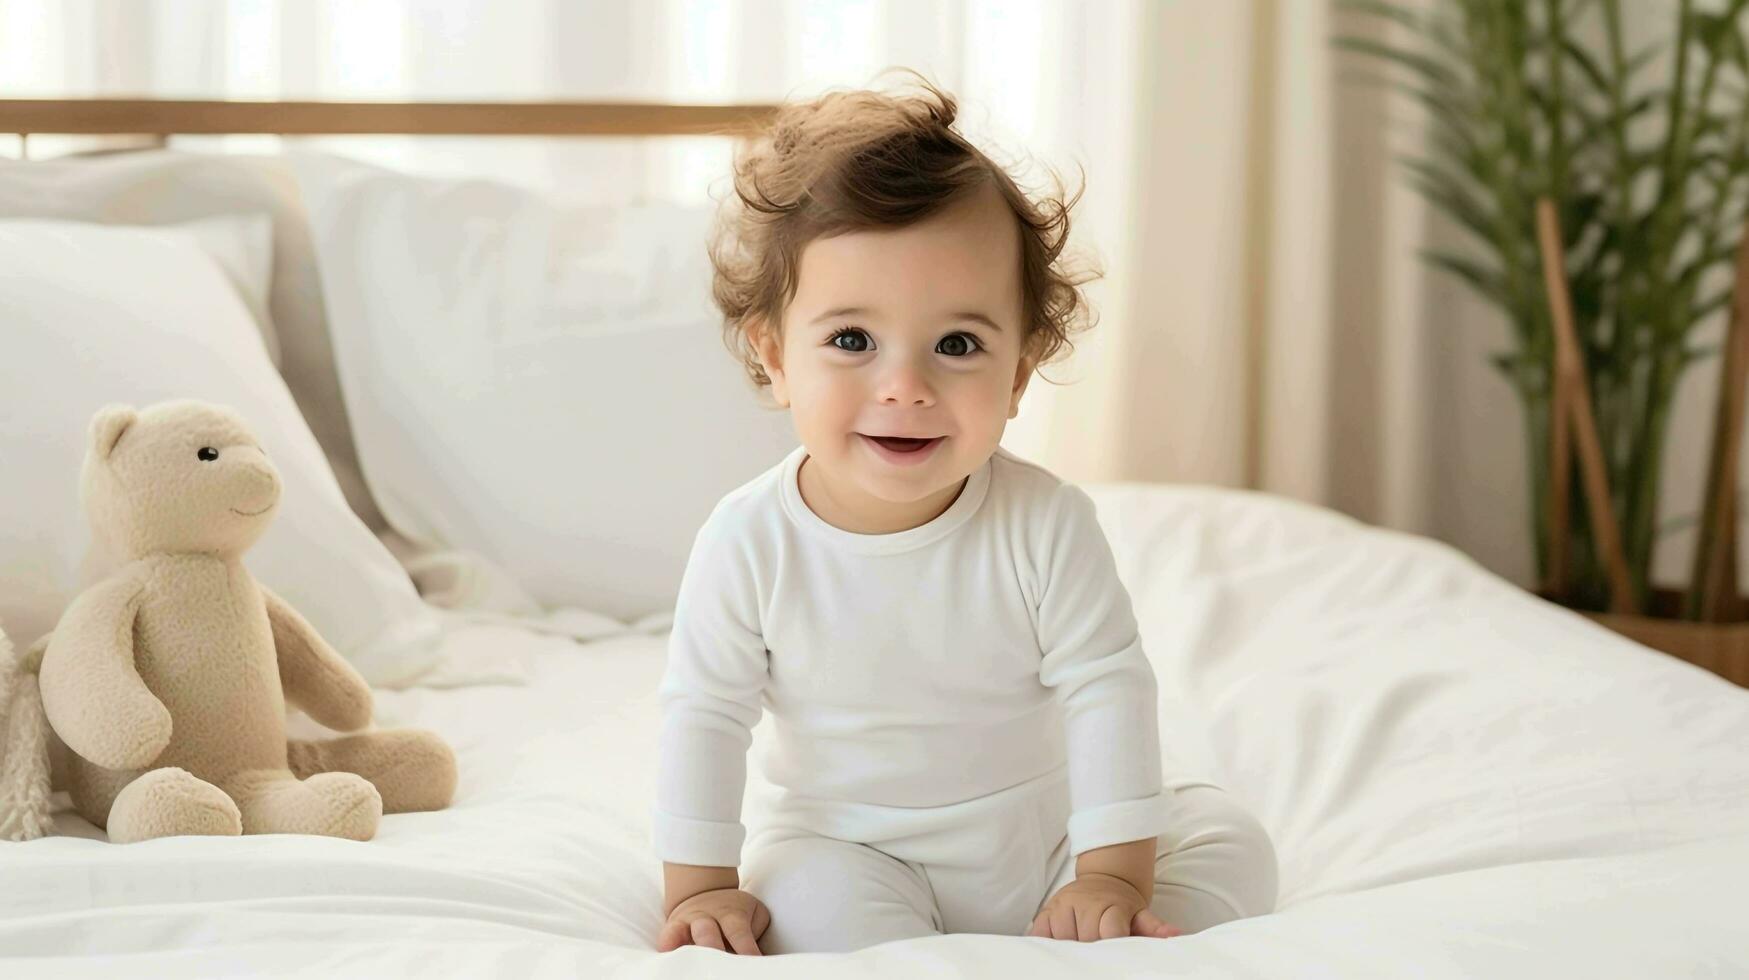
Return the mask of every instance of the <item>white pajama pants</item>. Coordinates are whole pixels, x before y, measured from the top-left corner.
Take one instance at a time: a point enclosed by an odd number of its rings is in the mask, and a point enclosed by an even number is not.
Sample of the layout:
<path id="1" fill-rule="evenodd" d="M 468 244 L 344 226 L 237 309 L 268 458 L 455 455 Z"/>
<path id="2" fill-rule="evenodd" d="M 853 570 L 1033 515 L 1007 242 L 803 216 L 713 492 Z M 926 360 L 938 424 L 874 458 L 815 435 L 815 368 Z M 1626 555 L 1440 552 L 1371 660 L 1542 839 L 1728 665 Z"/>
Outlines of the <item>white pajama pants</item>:
<path id="1" fill-rule="evenodd" d="M 750 841 L 743 886 L 767 905 L 772 921 L 760 944 L 766 953 L 847 951 L 893 940 L 946 933 L 1025 935 L 1045 901 L 1076 876 L 1066 834 L 1068 808 L 1066 787 L 1060 770 L 1032 782 L 982 798 L 946 807 L 905 808 L 800 799 L 786 794 Z M 1188 935 L 1226 921 L 1272 912 L 1276 900 L 1277 868 L 1274 850 L 1260 823 L 1220 788 L 1204 781 L 1168 783 L 1171 817 L 1158 839 L 1152 911 Z"/>

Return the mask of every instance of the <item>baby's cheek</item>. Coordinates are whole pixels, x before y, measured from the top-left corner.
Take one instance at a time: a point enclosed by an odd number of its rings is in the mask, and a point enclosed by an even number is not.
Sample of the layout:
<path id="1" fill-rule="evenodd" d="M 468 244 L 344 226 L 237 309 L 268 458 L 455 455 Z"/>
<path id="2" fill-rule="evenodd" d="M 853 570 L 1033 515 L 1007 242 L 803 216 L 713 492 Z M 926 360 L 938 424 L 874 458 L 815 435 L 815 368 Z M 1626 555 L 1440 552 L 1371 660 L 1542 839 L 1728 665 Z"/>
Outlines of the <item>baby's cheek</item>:
<path id="1" fill-rule="evenodd" d="M 798 399 L 798 405 L 818 422 L 842 423 L 848 419 L 863 396 L 860 385 L 850 378 L 826 372 L 811 378 L 805 392 L 805 405 L 800 404 L 803 399 Z"/>
<path id="2" fill-rule="evenodd" d="M 1008 418 L 1011 396 L 1010 392 L 1004 388 L 992 386 L 981 392 L 973 425 L 991 438 L 999 437 Z"/>

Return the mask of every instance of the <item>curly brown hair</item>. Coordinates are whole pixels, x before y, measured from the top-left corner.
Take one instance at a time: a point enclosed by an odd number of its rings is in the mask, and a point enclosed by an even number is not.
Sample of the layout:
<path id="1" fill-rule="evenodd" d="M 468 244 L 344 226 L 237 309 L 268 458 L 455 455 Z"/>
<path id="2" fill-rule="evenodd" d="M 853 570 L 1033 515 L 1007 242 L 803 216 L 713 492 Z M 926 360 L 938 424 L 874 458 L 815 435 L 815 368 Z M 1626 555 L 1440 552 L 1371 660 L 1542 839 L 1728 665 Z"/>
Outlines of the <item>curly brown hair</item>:
<path id="1" fill-rule="evenodd" d="M 991 184 L 1012 211 L 1020 227 L 1025 354 L 1040 366 L 1071 347 L 1070 335 L 1092 326 L 1095 317 L 1080 288 L 1100 274 L 1090 263 L 1073 261 L 1065 255 L 1071 211 L 1082 193 L 1066 194 L 1060 178 L 1052 171 L 1053 191 L 1029 197 L 1008 172 L 954 129 L 957 100 L 914 73 L 915 92 L 842 91 L 782 107 L 765 128 L 739 147 L 734 164 L 734 195 L 723 202 L 711 247 L 714 299 L 725 317 L 724 338 L 758 387 L 771 384 L 757 356 L 753 331 L 773 324 L 781 332 L 783 311 L 796 292 L 800 253 L 812 240 L 848 231 L 900 227 L 925 219 L 975 188 Z"/>

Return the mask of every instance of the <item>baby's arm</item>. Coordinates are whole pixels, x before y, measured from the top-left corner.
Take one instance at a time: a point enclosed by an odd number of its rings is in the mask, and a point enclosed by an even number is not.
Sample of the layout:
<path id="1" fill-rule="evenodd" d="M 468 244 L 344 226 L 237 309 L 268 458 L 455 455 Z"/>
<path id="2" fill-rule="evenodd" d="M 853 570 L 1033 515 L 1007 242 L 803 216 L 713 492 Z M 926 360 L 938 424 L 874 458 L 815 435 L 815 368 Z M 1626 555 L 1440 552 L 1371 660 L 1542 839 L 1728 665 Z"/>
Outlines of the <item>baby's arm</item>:
<path id="1" fill-rule="evenodd" d="M 753 561 L 738 540 L 723 535 L 713 519 L 698 534 L 681 586 L 661 693 L 664 710 L 654 827 L 656 855 L 664 862 L 665 921 L 657 946 L 665 951 L 690 943 L 754 954 L 770 917 L 756 899 L 740 889 L 737 868 L 745 831 L 740 819 L 748 749 L 767 675 L 767 651 L 760 631 Z"/>
<path id="2" fill-rule="evenodd" d="M 1042 682 L 1053 689 L 1064 709 L 1072 810 L 1068 830 L 1071 852 L 1077 856 L 1077 879 L 1054 896 L 1034 924 L 1034 935 L 1089 939 L 1135 932 L 1166 936 L 1171 931 L 1146 908 L 1153 892 L 1156 839 L 1163 827 L 1165 800 L 1162 788 L 1155 677 L 1144 655 L 1133 613 L 1090 499 L 1079 489 L 1066 484 L 1058 489 L 1040 569 L 1039 628 Z"/>

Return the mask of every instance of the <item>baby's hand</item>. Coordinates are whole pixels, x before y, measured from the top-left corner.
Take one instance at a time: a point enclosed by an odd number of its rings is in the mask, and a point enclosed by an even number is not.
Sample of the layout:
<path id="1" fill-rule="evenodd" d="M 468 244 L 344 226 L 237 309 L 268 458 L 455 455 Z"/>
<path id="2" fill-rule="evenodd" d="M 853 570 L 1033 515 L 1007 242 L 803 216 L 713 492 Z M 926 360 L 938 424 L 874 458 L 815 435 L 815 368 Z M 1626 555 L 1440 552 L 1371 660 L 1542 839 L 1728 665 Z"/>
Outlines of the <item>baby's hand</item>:
<path id="1" fill-rule="evenodd" d="M 1180 930 L 1167 924 L 1151 911 L 1146 900 L 1133 885 L 1116 876 L 1101 874 L 1084 874 L 1062 888 L 1047 902 L 1033 922 L 1028 936 L 1088 942 L 1133 935 L 1169 938 L 1182 934 Z"/>
<path id="2" fill-rule="evenodd" d="M 673 909 L 659 935 L 657 944 L 659 951 L 666 952 L 690 944 L 746 955 L 762 955 L 756 940 L 764 934 L 770 923 L 769 911 L 752 894 L 739 889 L 723 888 L 703 892 L 686 899 Z"/>

